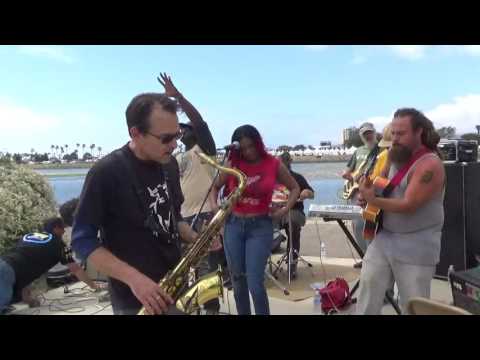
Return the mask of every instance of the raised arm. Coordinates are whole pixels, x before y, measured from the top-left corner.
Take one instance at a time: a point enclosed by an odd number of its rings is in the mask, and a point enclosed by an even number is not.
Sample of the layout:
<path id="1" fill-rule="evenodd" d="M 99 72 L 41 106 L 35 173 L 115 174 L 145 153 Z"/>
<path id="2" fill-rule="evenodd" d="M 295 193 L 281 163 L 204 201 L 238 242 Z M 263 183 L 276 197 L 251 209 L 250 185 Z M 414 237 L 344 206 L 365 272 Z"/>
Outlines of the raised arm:
<path id="1" fill-rule="evenodd" d="M 198 111 L 178 90 L 174 85 L 171 79 L 167 74 L 163 73 L 157 79 L 164 88 L 167 96 L 175 98 L 178 102 L 190 121 L 193 127 L 197 140 L 197 142 L 201 149 L 207 154 L 211 156 L 216 155 L 216 146 L 212 135 L 207 124 L 203 119 L 201 115 Z"/>

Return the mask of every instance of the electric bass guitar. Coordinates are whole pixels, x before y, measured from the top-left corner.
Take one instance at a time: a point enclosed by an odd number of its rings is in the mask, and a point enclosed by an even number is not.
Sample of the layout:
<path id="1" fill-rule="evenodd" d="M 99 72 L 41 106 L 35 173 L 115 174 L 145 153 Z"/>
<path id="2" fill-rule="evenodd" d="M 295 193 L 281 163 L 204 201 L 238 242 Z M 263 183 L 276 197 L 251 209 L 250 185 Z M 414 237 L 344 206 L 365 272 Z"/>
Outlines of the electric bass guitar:
<path id="1" fill-rule="evenodd" d="M 358 182 L 360 179 L 364 174 L 364 169 L 367 164 L 368 160 L 368 158 L 363 161 L 359 167 L 352 175 L 353 180 L 346 180 L 344 184 L 343 192 L 342 197 L 344 200 L 348 200 L 352 198 L 354 192 L 358 190 L 359 186 Z"/>
<path id="2" fill-rule="evenodd" d="M 352 198 L 354 194 L 359 188 L 359 183 L 360 179 L 364 176 L 368 176 L 374 168 L 379 151 L 379 147 L 377 145 L 370 153 L 367 157 L 361 164 L 359 167 L 352 175 L 353 180 L 346 180 L 342 196 L 344 200 L 348 200 Z"/>

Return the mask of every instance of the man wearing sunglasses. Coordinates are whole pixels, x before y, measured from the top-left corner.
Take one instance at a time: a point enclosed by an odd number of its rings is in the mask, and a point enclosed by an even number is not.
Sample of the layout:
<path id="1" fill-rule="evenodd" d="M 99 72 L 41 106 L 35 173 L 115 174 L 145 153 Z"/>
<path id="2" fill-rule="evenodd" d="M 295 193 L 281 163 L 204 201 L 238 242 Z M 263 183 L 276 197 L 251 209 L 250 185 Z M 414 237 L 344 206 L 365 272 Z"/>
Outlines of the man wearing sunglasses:
<path id="1" fill-rule="evenodd" d="M 121 148 L 104 157 L 91 168 L 85 180 L 72 231 L 72 246 L 77 255 L 84 261 L 88 259 L 98 271 L 108 276 L 114 314 L 136 314 L 143 305 L 148 314 L 175 313 L 172 299 L 158 286 L 159 280 L 178 263 L 181 256 L 179 240 L 192 243 L 198 236 L 181 217 L 180 209 L 184 198 L 180 187 L 178 163 L 171 155 L 182 135 L 177 118 L 177 103 L 165 94 L 148 93 L 135 96 L 126 109 L 126 121 L 131 140 Z M 100 229 L 101 240 L 96 239 Z"/>

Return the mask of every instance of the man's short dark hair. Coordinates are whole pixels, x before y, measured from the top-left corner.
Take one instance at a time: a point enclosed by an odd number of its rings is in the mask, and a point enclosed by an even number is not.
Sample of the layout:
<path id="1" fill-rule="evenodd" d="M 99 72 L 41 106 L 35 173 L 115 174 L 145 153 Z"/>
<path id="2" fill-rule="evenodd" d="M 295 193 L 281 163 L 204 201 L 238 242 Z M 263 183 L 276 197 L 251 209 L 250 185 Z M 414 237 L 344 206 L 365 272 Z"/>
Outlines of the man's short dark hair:
<path id="1" fill-rule="evenodd" d="M 79 198 L 74 198 L 70 200 L 61 205 L 59 209 L 59 212 L 65 224 L 70 227 L 73 226 L 73 222 L 77 207 L 79 202 Z"/>
<path id="2" fill-rule="evenodd" d="M 54 218 L 49 218 L 44 221 L 43 226 L 43 230 L 48 233 L 53 233 L 53 229 L 57 227 L 60 227 L 64 228 L 65 226 L 63 219 L 59 217 L 52 217 Z"/>
<path id="3" fill-rule="evenodd" d="M 127 124 L 129 131 L 132 127 L 136 127 L 143 135 L 147 132 L 150 126 L 149 120 L 148 120 L 155 104 L 160 105 L 164 110 L 173 114 L 176 114 L 179 108 L 178 103 L 162 93 L 145 93 L 136 96 L 132 99 L 126 110 L 126 116 Z"/>

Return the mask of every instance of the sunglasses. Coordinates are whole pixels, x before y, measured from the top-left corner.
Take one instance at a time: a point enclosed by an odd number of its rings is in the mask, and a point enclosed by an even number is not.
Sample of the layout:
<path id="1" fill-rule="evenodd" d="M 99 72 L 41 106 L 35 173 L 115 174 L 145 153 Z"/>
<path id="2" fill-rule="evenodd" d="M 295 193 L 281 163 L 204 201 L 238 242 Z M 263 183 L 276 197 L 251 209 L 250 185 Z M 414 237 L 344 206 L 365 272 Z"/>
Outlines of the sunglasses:
<path id="1" fill-rule="evenodd" d="M 164 144 L 167 144 L 171 142 L 175 139 L 176 140 L 180 140 L 183 136 L 183 131 L 179 131 L 179 132 L 172 134 L 166 134 L 156 135 L 149 132 L 146 133 L 154 137 L 159 140 Z"/>

